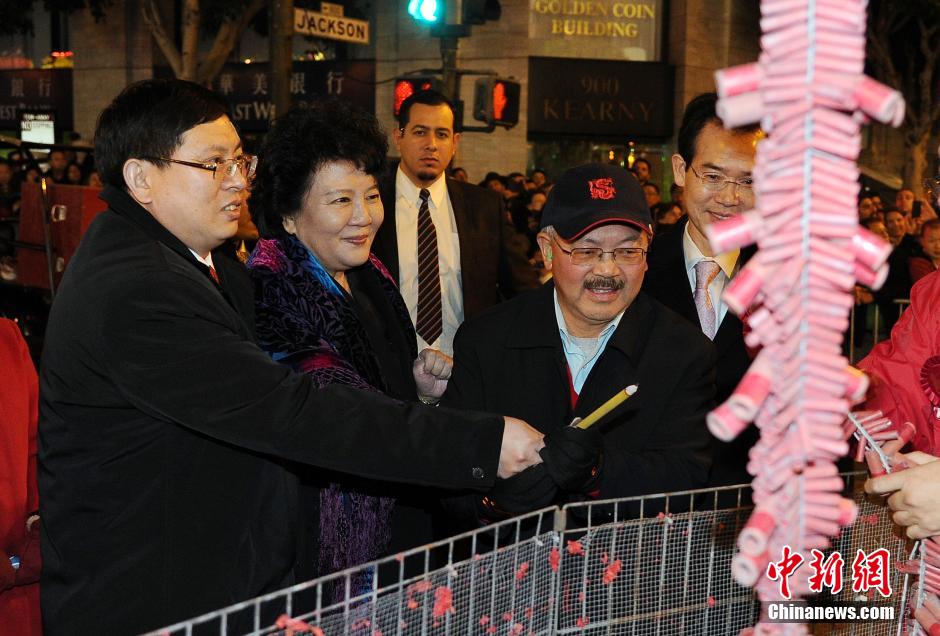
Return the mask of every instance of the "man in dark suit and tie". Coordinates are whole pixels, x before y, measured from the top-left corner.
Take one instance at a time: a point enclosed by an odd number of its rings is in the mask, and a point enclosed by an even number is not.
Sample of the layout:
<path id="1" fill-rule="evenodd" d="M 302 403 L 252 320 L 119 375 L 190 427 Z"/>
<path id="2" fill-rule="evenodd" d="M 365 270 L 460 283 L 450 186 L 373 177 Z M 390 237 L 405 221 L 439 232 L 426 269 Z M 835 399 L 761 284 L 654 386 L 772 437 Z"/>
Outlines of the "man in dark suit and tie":
<path id="1" fill-rule="evenodd" d="M 715 111 L 717 95 L 710 93 L 695 97 L 686 107 L 678 138 L 678 152 L 671 157 L 675 182 L 683 188 L 686 216 L 669 231 L 656 237 L 649 254 L 649 268 L 642 289 L 696 325 L 715 344 L 717 352 L 717 403 L 722 402 L 730 395 L 751 363 L 744 343 L 742 321 L 729 310 L 721 297 L 723 290 L 740 268 L 744 259 L 740 250 L 719 254 L 714 253 L 705 235 L 705 229 L 710 223 L 732 217 L 755 206 L 751 173 L 760 132 L 757 128 L 726 130 Z M 716 447 L 712 465 L 711 484 L 718 485 L 749 482 L 751 477 L 746 473 L 747 452 L 756 440 L 756 429 L 750 428 L 731 443 L 715 442 Z"/>
<path id="2" fill-rule="evenodd" d="M 445 177 L 445 170 L 456 152 L 460 135 L 454 132 L 454 109 L 448 99 L 436 91 L 420 91 L 402 102 L 399 115 L 399 127 L 393 137 L 402 159 L 395 175 L 379 185 L 387 218 L 377 235 L 372 249 L 397 281 L 416 328 L 419 348 L 432 347 L 451 355 L 454 334 L 463 320 L 525 289 L 538 286 L 537 274 L 526 260 L 524 240 L 514 232 L 505 219 L 498 195 L 485 189 Z"/>

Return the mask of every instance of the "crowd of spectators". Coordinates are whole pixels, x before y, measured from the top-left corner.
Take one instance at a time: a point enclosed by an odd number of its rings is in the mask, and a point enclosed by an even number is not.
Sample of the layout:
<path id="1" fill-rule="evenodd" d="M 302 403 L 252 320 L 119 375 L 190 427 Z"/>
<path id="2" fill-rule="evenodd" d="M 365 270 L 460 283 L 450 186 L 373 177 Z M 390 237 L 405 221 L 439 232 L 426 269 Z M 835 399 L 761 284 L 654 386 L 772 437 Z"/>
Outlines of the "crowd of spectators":
<path id="1" fill-rule="evenodd" d="M 4 157 L 0 157 L 0 218 L 14 216 L 18 213 L 21 190 L 24 183 L 36 183 L 43 174 L 55 184 L 102 187 L 102 182 L 95 168 L 92 154 L 77 146 L 75 150 L 51 150 L 43 160 L 42 156 L 39 161 L 26 157 L 21 151 L 15 150 Z"/>
<path id="2" fill-rule="evenodd" d="M 885 206 L 881 196 L 870 191 L 864 191 L 858 202 L 859 223 L 893 245 L 893 249 L 889 257 L 889 275 L 881 289 L 875 291 L 862 286 L 856 286 L 856 345 L 861 344 L 874 329 L 889 331 L 896 322 L 908 299 L 913 284 L 928 274 L 936 270 L 940 264 L 940 222 L 928 196 L 918 197 L 912 187 L 906 186 L 897 191 L 893 206 Z M 878 308 L 879 317 L 878 325 L 873 324 L 874 307 Z"/>

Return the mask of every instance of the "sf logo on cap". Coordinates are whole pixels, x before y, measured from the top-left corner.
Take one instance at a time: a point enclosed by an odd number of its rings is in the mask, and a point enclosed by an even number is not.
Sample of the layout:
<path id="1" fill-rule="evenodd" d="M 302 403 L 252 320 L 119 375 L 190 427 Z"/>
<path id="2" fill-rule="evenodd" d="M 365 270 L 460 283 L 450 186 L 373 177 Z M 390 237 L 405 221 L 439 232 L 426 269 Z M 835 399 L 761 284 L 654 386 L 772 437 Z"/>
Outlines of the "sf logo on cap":
<path id="1" fill-rule="evenodd" d="M 612 178 L 601 178 L 589 181 L 588 183 L 591 199 L 597 199 L 608 200 L 614 198 L 616 191 L 614 187 Z"/>

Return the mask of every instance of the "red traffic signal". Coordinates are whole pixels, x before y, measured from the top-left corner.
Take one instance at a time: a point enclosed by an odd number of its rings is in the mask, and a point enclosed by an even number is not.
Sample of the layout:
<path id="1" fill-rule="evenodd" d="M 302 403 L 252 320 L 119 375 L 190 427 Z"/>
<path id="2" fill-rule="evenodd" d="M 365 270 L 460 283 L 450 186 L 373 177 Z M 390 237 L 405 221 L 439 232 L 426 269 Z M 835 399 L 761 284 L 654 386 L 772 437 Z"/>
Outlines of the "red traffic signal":
<path id="1" fill-rule="evenodd" d="M 393 101 L 393 114 L 398 117 L 402 103 L 409 97 L 415 93 L 424 90 L 430 90 L 441 91 L 443 84 L 439 77 L 431 75 L 417 75 L 411 76 L 399 77 L 395 79 Z"/>
<path id="2" fill-rule="evenodd" d="M 476 120 L 484 122 L 488 125 L 495 125 L 510 128 L 516 125 L 519 119 L 521 86 L 516 81 L 492 77 L 486 77 L 477 80 L 475 84 L 474 97 L 474 110 L 473 115 Z"/>

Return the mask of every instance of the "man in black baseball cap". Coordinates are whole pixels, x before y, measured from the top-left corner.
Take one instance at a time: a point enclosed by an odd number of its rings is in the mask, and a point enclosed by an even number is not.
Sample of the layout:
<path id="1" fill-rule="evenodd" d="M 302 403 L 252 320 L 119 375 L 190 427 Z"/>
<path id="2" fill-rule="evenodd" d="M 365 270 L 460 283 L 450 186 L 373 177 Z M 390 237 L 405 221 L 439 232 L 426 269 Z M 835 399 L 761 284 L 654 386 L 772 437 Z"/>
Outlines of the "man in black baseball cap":
<path id="1" fill-rule="evenodd" d="M 542 466 L 498 483 L 487 496 L 447 502 L 446 507 L 464 520 L 475 522 L 593 495 L 608 498 L 691 489 L 705 485 L 709 468 L 709 437 L 703 421 L 714 395 L 714 348 L 710 341 L 681 317 L 639 291 L 646 271 L 646 254 L 652 239 L 652 220 L 640 184 L 618 165 L 588 164 L 567 170 L 558 180 L 543 209 L 538 243 L 552 280 L 539 289 L 523 294 L 463 324 L 456 334 L 454 370 L 442 402 L 448 406 L 503 411 L 525 419 L 546 435 Z M 574 417 L 584 417 L 631 384 L 639 387 L 634 395 L 587 432 L 568 426 Z"/>

